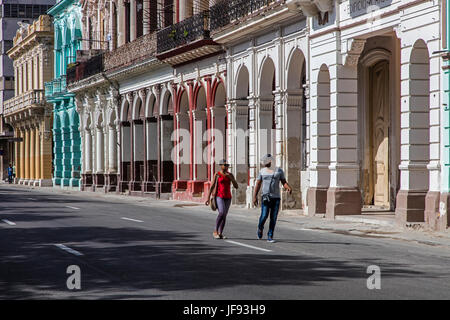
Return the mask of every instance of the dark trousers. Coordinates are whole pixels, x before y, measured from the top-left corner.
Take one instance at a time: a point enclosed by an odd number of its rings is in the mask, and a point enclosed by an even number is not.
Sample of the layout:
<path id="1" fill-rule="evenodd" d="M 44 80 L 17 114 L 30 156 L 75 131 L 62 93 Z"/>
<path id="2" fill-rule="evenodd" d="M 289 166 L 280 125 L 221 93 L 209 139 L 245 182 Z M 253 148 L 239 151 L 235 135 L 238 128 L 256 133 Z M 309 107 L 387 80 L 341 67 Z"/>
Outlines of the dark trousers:
<path id="1" fill-rule="evenodd" d="M 271 238 L 273 237 L 275 227 L 279 210 L 281 199 L 271 199 L 269 203 L 267 204 L 262 203 L 261 211 L 261 215 L 259 221 L 258 229 L 262 232 L 264 230 L 264 226 L 267 219 L 270 215 L 270 221 L 269 226 L 268 237 Z"/>

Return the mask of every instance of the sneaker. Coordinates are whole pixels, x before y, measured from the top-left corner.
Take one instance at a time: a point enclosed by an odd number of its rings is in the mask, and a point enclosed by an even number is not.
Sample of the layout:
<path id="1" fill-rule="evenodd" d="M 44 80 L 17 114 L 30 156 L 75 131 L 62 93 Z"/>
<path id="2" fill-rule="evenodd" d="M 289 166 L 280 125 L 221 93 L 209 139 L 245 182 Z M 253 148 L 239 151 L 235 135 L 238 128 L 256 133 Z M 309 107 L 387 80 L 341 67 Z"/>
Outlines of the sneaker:
<path id="1" fill-rule="evenodd" d="M 227 239 L 227 237 L 225 235 L 221 234 L 219 235 L 220 239 Z"/>
<path id="2" fill-rule="evenodd" d="M 271 243 L 275 243 L 276 242 L 273 238 L 269 237 L 267 240 L 267 242 Z"/>
<path id="3" fill-rule="evenodd" d="M 221 239 L 220 235 L 216 232 L 213 232 L 213 238 L 216 239 Z"/>
<path id="4" fill-rule="evenodd" d="M 257 236 L 258 240 L 261 240 L 263 235 L 263 231 L 262 230 L 258 230 L 257 232 Z"/>

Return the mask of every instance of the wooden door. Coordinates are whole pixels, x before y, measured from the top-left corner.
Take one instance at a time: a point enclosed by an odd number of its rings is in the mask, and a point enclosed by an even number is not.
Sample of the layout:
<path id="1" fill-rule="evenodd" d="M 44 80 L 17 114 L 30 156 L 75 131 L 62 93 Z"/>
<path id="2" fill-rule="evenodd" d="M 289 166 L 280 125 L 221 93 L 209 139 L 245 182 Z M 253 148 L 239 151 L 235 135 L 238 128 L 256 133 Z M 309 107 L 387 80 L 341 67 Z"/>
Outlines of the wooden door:
<path id="1" fill-rule="evenodd" d="M 371 136 L 372 140 L 371 147 L 372 160 L 371 166 L 374 195 L 374 205 L 386 207 L 390 207 L 389 190 L 389 135 L 390 113 L 389 84 L 389 63 L 386 61 L 382 61 L 373 66 L 370 73 L 371 109 Z"/>

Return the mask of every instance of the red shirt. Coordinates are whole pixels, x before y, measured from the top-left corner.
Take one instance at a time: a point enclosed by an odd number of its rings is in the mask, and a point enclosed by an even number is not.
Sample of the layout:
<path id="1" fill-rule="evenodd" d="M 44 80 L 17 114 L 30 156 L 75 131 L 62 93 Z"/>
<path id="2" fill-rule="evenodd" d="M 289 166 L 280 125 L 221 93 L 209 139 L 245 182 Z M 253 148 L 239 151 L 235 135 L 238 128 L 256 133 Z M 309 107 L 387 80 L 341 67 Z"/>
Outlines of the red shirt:
<path id="1" fill-rule="evenodd" d="M 220 172 L 217 173 L 218 176 L 217 183 L 217 192 L 216 196 L 225 199 L 230 199 L 232 198 L 231 191 L 231 179 L 226 176 Z"/>

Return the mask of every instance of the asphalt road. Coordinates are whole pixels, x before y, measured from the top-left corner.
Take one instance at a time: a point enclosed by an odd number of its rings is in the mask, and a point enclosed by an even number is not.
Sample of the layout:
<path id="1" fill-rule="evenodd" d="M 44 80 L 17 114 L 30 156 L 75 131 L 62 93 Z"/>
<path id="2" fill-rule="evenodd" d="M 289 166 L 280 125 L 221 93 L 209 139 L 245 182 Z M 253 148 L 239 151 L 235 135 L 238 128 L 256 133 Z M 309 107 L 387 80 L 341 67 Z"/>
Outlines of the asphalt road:
<path id="1" fill-rule="evenodd" d="M 122 201 L 42 192 L 3 185 L 0 190 L 0 299 L 224 299 L 228 300 L 255 299 L 450 299 L 450 252 L 445 248 L 422 245 L 389 239 L 373 239 L 333 233 L 302 230 L 282 222 L 278 224 L 275 236 L 277 243 L 256 240 L 256 222 L 254 217 L 236 217 L 230 212 L 226 228 L 227 240 L 214 240 L 212 234 L 216 214 L 194 207 L 160 206 L 157 201 L 149 207 Z M 381 269 L 381 289 L 368 290 L 367 285 L 367 268 L 373 264 Z M 67 267 L 77 265 L 81 272 L 81 290 L 69 290 L 67 286 Z"/>

